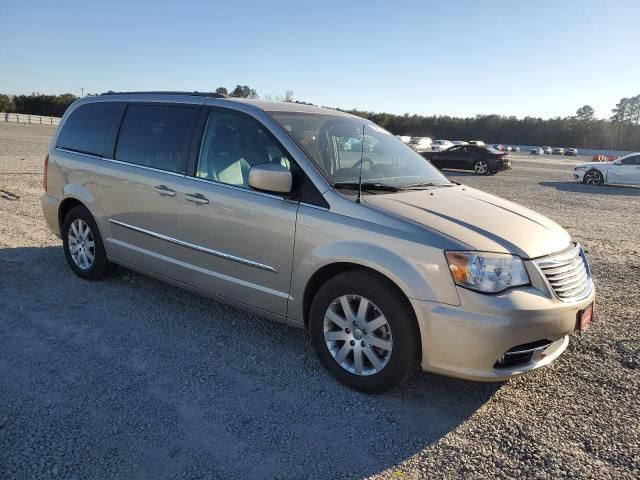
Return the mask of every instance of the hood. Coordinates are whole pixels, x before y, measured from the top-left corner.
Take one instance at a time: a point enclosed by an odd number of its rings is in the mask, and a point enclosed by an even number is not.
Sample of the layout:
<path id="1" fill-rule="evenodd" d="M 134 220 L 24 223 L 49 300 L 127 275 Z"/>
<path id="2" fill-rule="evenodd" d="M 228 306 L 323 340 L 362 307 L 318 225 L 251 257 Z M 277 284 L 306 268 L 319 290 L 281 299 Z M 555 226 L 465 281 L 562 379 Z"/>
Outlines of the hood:
<path id="1" fill-rule="evenodd" d="M 587 162 L 579 164 L 574 166 L 574 168 L 579 167 L 589 167 L 593 166 L 598 167 L 607 167 L 612 165 L 615 163 L 612 161 L 608 162 Z"/>
<path id="2" fill-rule="evenodd" d="M 441 188 L 400 192 L 382 195 L 367 195 L 364 204 L 423 225 L 455 239 L 467 245 L 473 250 L 515 254 L 525 258 L 534 258 L 561 251 L 570 244 L 570 236 L 564 229 L 551 220 L 524 207 L 503 199 L 466 186 L 454 186 Z"/>

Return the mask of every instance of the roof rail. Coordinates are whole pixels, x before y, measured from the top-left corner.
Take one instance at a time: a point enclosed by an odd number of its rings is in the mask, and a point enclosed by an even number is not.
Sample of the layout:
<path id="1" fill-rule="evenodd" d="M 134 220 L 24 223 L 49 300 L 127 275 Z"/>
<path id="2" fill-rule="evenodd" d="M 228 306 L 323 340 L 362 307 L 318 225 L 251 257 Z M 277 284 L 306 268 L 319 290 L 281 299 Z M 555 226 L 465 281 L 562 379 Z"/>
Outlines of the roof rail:
<path id="1" fill-rule="evenodd" d="M 228 96 L 224 94 L 212 92 L 201 92 L 195 91 L 191 92 L 181 91 L 135 91 L 119 92 L 110 91 L 100 94 L 103 95 L 123 95 L 146 94 L 152 94 L 175 95 L 196 96 L 218 98 L 228 98 Z"/>

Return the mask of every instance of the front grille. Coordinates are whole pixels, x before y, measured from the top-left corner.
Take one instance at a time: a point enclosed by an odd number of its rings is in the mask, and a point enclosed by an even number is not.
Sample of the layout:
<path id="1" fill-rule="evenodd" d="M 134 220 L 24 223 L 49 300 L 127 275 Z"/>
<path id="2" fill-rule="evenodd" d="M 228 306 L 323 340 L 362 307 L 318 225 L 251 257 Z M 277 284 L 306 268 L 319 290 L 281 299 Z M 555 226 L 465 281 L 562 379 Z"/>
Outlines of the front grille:
<path id="1" fill-rule="evenodd" d="M 589 266 L 583 251 L 580 245 L 577 244 L 562 252 L 535 260 L 536 264 L 545 276 L 556 296 L 561 300 L 567 302 L 576 301 L 585 298 L 591 293 L 592 287 L 592 281 Z"/>

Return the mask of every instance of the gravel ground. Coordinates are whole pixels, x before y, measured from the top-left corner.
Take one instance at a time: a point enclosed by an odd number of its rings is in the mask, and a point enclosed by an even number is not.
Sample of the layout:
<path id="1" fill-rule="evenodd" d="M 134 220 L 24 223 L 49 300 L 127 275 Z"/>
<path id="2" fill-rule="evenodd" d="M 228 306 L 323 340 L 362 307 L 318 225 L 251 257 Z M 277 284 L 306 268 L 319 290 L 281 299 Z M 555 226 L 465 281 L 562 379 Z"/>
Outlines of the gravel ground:
<path id="1" fill-rule="evenodd" d="M 558 221 L 588 250 L 598 291 L 597 321 L 585 335 L 573 338 L 567 351 L 553 366 L 504 383 L 483 385 L 422 373 L 404 389 L 377 396 L 363 395 L 339 386 L 322 370 L 304 333 L 251 315 L 120 268 L 110 280 L 90 284 L 74 276 L 65 264 L 59 240 L 49 233 L 40 214 L 41 167 L 52 128 L 0 124 L 0 340 L 0 479 L 195 478 L 511 478 L 515 477 L 632 478 L 640 477 L 640 325 L 640 188 L 592 187 L 571 183 L 571 160 L 514 156 L 514 170 L 488 177 L 447 172 L 453 179 L 521 203 Z"/>

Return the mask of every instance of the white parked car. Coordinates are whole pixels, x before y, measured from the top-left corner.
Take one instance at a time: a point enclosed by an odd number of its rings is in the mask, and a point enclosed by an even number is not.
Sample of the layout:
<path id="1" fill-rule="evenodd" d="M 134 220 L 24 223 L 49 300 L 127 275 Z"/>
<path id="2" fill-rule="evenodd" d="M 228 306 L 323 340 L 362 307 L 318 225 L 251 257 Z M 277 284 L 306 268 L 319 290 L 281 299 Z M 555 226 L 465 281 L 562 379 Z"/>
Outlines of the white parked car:
<path id="1" fill-rule="evenodd" d="M 463 141 L 451 141 L 452 145 L 469 145 L 469 142 Z"/>
<path id="2" fill-rule="evenodd" d="M 610 162 L 589 162 L 577 165 L 574 169 L 574 179 L 580 182 L 592 185 L 615 184 L 640 185 L 640 153 L 634 153 Z"/>
<path id="3" fill-rule="evenodd" d="M 431 147 L 431 151 L 443 151 L 453 146 L 452 142 L 448 140 L 436 140 L 432 142 Z"/>
<path id="4" fill-rule="evenodd" d="M 535 147 L 535 148 L 530 149 L 530 154 L 533 155 L 543 155 L 544 153 L 544 152 L 543 148 L 539 147 Z"/>
<path id="5" fill-rule="evenodd" d="M 430 137 L 412 137 L 408 143 L 411 148 L 418 152 L 423 152 L 431 150 L 432 140 Z"/>
<path id="6" fill-rule="evenodd" d="M 543 146 L 542 149 L 544 154 L 552 154 L 552 148 L 549 146 Z"/>
<path id="7" fill-rule="evenodd" d="M 412 137 L 408 136 L 397 135 L 395 136 L 403 142 L 407 144 L 410 142 Z"/>

